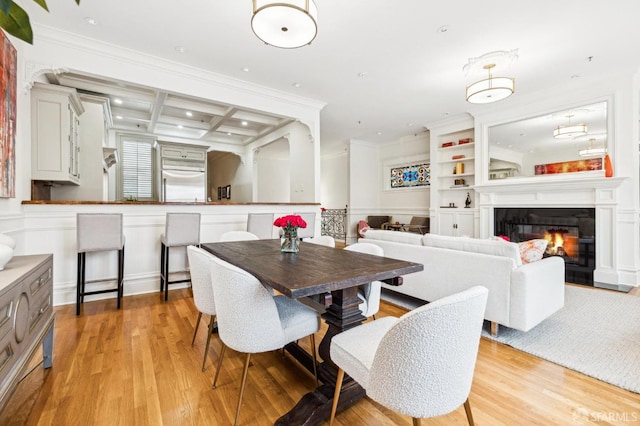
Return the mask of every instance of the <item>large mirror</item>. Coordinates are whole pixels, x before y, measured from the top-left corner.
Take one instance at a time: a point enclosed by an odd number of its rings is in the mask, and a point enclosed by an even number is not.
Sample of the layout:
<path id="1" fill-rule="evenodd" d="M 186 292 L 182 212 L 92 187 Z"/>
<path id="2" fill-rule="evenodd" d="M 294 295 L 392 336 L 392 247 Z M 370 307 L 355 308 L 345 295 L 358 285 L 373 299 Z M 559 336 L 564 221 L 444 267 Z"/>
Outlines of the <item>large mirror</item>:
<path id="1" fill-rule="evenodd" d="M 607 101 L 595 103 L 531 118 L 489 127 L 488 131 L 489 151 L 489 180 L 529 177 L 562 173 L 592 173 L 603 168 L 603 160 L 607 147 Z"/>

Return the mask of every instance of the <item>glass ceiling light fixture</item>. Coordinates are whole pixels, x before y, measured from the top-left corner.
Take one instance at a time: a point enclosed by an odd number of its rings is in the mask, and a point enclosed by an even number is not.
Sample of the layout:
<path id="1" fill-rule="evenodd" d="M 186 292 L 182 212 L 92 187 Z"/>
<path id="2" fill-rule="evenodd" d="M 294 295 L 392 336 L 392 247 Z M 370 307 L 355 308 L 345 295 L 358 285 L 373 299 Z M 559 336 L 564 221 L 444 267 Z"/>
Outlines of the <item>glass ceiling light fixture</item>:
<path id="1" fill-rule="evenodd" d="M 470 58 L 468 62 L 463 68 L 467 74 L 471 72 L 481 73 L 488 72 L 488 78 L 479 81 L 466 87 L 466 100 L 471 103 L 484 104 L 503 100 L 515 92 L 515 82 L 514 78 L 506 77 L 494 77 L 492 74 L 494 68 L 499 67 L 507 66 L 518 59 L 517 49 L 509 51 L 496 51 L 490 52 L 475 58 Z"/>
<path id="2" fill-rule="evenodd" d="M 253 14 L 251 22 L 252 29 L 256 36 L 266 44 L 281 48 L 297 48 L 309 44 L 315 39 L 317 32 L 317 20 L 318 12 L 314 0 L 300 0 L 278 1 L 253 0 Z"/>
<path id="3" fill-rule="evenodd" d="M 587 134 L 587 127 L 585 123 L 579 124 L 571 124 L 571 119 L 574 115 L 567 115 L 568 121 L 568 125 L 564 126 L 560 125 L 557 126 L 553 133 L 553 137 L 561 139 L 566 138 L 573 138 Z"/>
<path id="4" fill-rule="evenodd" d="M 505 77 L 493 77 L 491 71 L 495 66 L 495 64 L 487 64 L 482 67 L 488 71 L 488 78 L 472 84 L 466 88 L 466 99 L 469 103 L 484 104 L 498 101 L 506 98 L 515 92 L 515 81 L 513 78 Z"/>

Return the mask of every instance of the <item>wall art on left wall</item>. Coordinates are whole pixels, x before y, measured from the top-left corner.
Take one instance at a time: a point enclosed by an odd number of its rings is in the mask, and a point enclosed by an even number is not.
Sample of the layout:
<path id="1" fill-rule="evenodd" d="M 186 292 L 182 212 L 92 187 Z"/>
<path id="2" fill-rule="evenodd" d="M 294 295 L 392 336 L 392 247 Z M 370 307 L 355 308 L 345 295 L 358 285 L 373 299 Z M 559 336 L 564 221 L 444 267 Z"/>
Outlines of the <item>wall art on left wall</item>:
<path id="1" fill-rule="evenodd" d="M 0 86 L 2 97 L 2 105 L 0 105 L 0 197 L 5 198 L 15 198 L 15 138 L 16 116 L 16 83 L 17 55 L 16 50 L 4 32 L 0 29 Z"/>

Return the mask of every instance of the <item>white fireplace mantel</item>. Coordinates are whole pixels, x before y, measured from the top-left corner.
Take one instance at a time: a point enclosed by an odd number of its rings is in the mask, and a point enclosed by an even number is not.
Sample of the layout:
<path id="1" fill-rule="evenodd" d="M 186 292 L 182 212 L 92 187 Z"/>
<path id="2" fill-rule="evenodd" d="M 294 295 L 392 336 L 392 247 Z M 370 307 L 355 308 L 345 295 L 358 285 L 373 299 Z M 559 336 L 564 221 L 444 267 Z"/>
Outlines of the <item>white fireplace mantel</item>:
<path id="1" fill-rule="evenodd" d="M 493 181 L 484 185 L 476 185 L 474 189 L 480 193 L 503 193 L 516 192 L 520 193 L 525 192 L 559 192 L 589 189 L 611 189 L 616 188 L 630 178 L 624 177 L 616 177 L 608 178 L 601 176 L 573 178 L 566 177 L 560 178 L 554 176 L 549 178 L 535 177 L 528 178 L 508 179 Z"/>
<path id="2" fill-rule="evenodd" d="M 486 238 L 494 234 L 494 208 L 499 207 L 525 208 L 548 207 L 558 208 L 565 207 L 588 207 L 595 208 L 596 218 L 596 268 L 594 272 L 594 285 L 609 288 L 622 288 L 620 272 L 618 270 L 616 236 L 618 232 L 617 210 L 619 201 L 617 188 L 630 178 L 624 177 L 607 178 L 602 175 L 555 176 L 507 179 L 475 186 L 478 196 L 479 224 L 480 238 Z"/>

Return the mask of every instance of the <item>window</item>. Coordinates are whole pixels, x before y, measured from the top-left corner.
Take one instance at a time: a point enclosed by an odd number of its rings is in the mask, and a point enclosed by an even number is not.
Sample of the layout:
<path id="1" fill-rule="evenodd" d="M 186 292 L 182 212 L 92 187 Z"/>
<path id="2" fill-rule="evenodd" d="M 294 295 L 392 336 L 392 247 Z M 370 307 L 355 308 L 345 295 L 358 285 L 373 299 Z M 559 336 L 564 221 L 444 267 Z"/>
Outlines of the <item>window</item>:
<path id="1" fill-rule="evenodd" d="M 120 171 L 119 175 L 120 181 L 118 186 L 120 199 L 129 200 L 154 200 L 154 139 L 139 136 L 119 135 L 120 154 Z"/>

